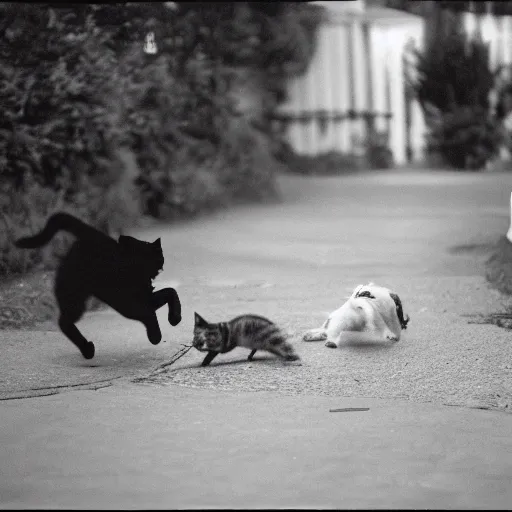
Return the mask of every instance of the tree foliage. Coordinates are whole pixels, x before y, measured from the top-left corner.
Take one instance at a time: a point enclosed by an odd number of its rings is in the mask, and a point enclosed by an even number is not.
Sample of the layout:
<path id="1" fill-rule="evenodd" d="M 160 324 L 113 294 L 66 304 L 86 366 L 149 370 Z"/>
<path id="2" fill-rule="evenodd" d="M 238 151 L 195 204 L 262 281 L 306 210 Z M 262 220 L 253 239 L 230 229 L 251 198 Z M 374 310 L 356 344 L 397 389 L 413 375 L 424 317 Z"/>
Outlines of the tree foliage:
<path id="1" fill-rule="evenodd" d="M 445 34 L 441 31 L 431 41 L 424 50 L 417 52 L 416 77 L 413 81 L 412 86 L 423 109 L 429 130 L 429 144 L 431 149 L 440 153 L 446 162 L 454 167 L 480 169 L 497 154 L 500 142 L 500 134 L 496 121 L 491 114 L 490 103 L 490 94 L 495 86 L 495 75 L 490 68 L 488 46 L 478 38 L 468 38 L 461 29 L 454 25 L 449 33 Z"/>
<path id="2" fill-rule="evenodd" d="M 458 106 L 475 104 L 488 108 L 489 104 L 489 94 L 494 85 L 494 74 L 489 65 L 489 46 L 476 38 L 468 38 L 463 31 L 455 28 L 445 36 L 440 33 L 424 52 L 416 52 L 418 57 L 416 70 L 418 78 L 414 86 L 421 104 L 431 104 L 443 111 L 447 111 L 454 106 Z"/>

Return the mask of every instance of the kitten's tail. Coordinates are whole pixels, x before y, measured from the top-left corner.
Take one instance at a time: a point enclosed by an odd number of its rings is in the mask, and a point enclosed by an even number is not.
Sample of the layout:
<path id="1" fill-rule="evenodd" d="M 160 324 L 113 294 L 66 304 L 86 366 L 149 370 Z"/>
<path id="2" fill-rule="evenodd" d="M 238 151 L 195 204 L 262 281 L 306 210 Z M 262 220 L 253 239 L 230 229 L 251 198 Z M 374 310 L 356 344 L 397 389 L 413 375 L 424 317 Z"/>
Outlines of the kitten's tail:
<path id="1" fill-rule="evenodd" d="M 14 246 L 21 248 L 36 248 L 47 244 L 57 232 L 61 230 L 69 232 L 76 236 L 77 238 L 90 237 L 98 234 L 96 230 L 70 214 L 60 212 L 51 216 L 48 220 L 46 225 L 41 232 L 33 236 L 20 238 L 14 242 Z"/>

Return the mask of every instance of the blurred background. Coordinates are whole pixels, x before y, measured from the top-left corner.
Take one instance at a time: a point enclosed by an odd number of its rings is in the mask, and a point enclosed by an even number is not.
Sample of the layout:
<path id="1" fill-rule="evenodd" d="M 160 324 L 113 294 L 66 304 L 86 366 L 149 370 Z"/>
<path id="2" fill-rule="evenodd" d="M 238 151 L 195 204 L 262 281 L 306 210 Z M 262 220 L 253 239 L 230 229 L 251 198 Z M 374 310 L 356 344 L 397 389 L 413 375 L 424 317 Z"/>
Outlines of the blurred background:
<path id="1" fill-rule="evenodd" d="M 338 174 L 376 169 L 443 168 L 479 172 L 508 169 L 512 102 L 512 4 L 505 2 L 464 2 L 393 0 L 358 0 L 338 2 L 165 2 L 93 4 L 0 3 L 0 160 L 0 275 L 8 276 L 38 268 L 51 269 L 69 241 L 63 235 L 43 251 L 19 251 L 11 245 L 14 238 L 41 228 L 49 215 L 59 209 L 70 212 L 113 236 L 157 218 L 166 221 L 187 218 L 239 202 L 279 200 L 277 173 Z"/>

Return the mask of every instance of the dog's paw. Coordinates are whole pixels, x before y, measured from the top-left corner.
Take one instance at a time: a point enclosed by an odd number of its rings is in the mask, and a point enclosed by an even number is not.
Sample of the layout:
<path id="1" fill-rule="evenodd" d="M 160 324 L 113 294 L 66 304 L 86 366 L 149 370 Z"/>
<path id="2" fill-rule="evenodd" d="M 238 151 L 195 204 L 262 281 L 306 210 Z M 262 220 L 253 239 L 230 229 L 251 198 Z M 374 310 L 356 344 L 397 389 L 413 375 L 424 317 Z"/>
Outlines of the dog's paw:
<path id="1" fill-rule="evenodd" d="M 336 343 L 335 343 L 331 341 L 327 341 L 325 344 L 326 347 L 331 348 L 337 348 L 337 347 Z"/>
<path id="2" fill-rule="evenodd" d="M 327 338 L 327 333 L 323 331 L 317 331 L 313 330 L 305 333 L 303 337 L 303 341 L 309 342 L 314 341 L 325 341 Z"/>

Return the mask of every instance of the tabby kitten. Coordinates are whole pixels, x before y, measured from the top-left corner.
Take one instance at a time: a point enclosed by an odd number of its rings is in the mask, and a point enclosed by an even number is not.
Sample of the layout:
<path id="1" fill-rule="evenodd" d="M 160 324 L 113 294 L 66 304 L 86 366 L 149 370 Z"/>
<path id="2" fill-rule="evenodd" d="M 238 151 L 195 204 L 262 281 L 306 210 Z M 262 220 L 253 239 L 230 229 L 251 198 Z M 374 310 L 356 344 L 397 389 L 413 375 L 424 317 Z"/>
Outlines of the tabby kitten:
<path id="1" fill-rule="evenodd" d="M 54 289 L 60 313 L 58 323 L 62 332 L 80 351 L 84 358 L 89 359 L 94 358 L 95 346 L 83 336 L 75 324 L 85 312 L 87 299 L 91 296 L 96 297 L 127 318 L 142 322 L 146 329 L 149 341 L 155 345 L 159 343 L 162 337 L 155 310 L 168 304 L 168 322 L 175 327 L 181 320 L 181 305 L 176 289 L 166 288 L 154 292 L 152 281 L 163 268 L 164 260 L 160 238 L 151 243 L 139 240 L 129 236 L 120 236 L 118 241 L 66 213 L 58 213 L 51 216 L 43 230 L 35 235 L 18 239 L 14 244 L 21 248 L 36 248 L 47 244 L 57 232 L 62 230 L 73 234 L 77 239 L 61 261 L 56 273 Z"/>
<path id="2" fill-rule="evenodd" d="M 208 366 L 219 353 L 226 353 L 238 346 L 252 349 L 247 359 L 251 362 L 257 350 L 265 350 L 274 354 L 286 361 L 295 361 L 301 359 L 295 352 L 291 344 L 286 341 L 286 335 L 273 323 L 264 317 L 248 314 L 239 316 L 227 322 L 209 323 L 195 312 L 195 319 L 193 345 L 197 350 L 208 353 L 203 361 L 201 366 Z"/>

